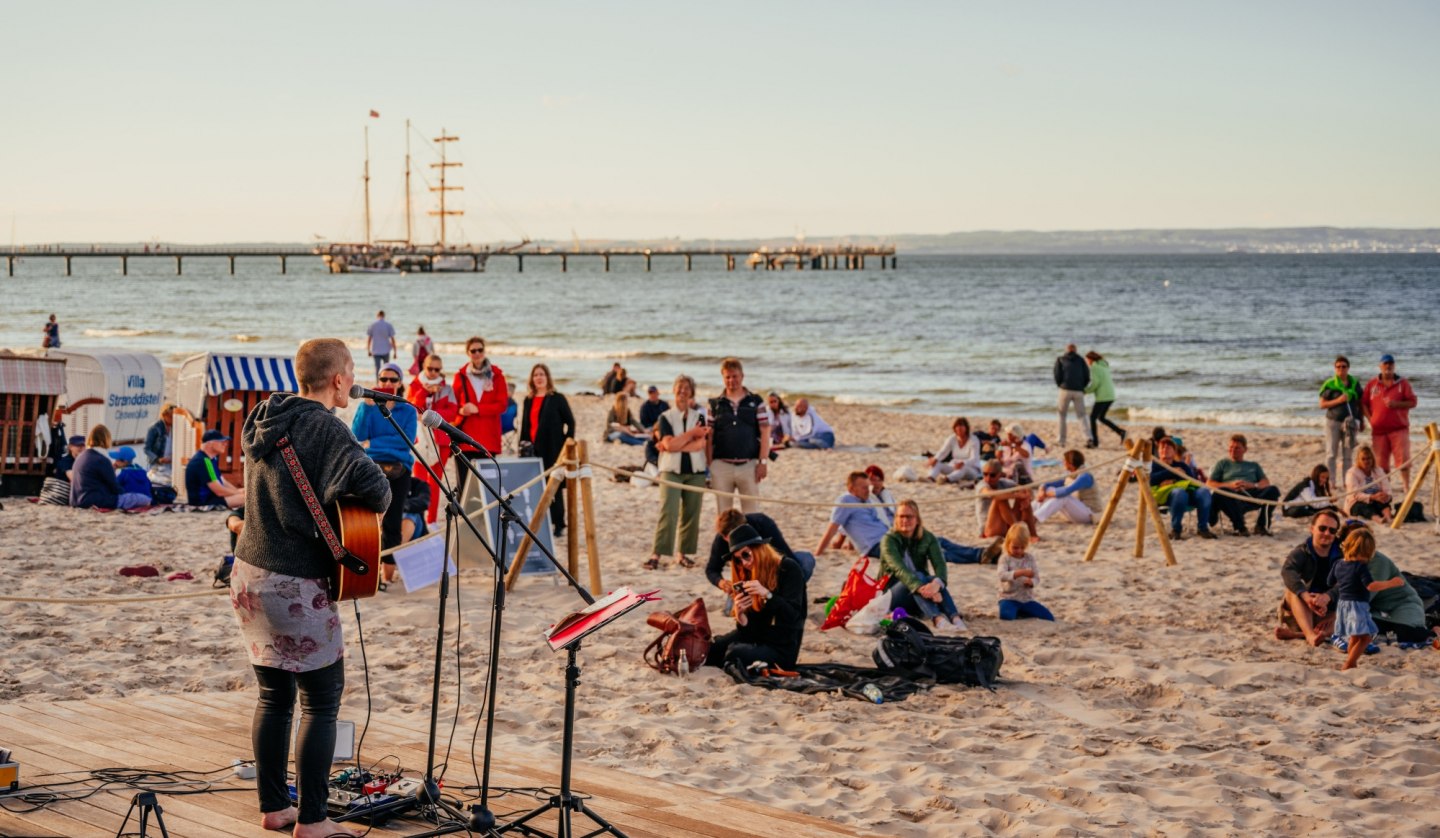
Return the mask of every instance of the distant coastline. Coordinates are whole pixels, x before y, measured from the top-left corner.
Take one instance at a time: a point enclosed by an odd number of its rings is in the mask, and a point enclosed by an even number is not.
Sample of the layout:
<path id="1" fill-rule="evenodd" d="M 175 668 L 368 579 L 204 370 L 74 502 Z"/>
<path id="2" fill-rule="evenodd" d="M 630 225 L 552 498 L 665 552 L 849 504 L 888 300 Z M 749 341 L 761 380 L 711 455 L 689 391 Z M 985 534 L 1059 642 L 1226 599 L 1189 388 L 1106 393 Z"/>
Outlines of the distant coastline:
<path id="1" fill-rule="evenodd" d="M 861 234 L 805 237 L 804 243 L 817 246 L 894 244 L 902 254 L 967 255 L 1078 255 L 1259 253 L 1263 254 L 1369 254 L 1440 253 L 1440 228 L 1370 228 L 1317 226 L 1272 228 L 1076 230 L 1069 231 L 987 230 L 929 234 Z M 578 246 L 584 249 L 622 248 L 651 249 L 657 252 L 675 250 L 788 248 L 798 243 L 794 236 L 751 239 L 684 239 L 678 238 L 652 239 L 535 240 L 527 250 L 565 252 Z M 16 245 L 17 249 L 38 250 L 45 247 L 79 250 L 95 247 L 136 247 L 160 245 L 311 248 L 315 242 L 247 242 L 241 243 L 147 241 L 143 242 L 47 242 Z"/>

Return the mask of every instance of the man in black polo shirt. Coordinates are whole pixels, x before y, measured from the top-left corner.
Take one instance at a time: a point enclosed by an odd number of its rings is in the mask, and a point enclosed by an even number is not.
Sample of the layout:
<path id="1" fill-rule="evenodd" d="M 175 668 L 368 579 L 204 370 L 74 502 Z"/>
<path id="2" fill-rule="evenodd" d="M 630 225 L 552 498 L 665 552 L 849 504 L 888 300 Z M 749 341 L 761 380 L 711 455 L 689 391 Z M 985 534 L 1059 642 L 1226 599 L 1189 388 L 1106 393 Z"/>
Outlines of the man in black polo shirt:
<path id="1" fill-rule="evenodd" d="M 743 387 L 743 366 L 738 358 L 726 357 L 721 364 L 721 373 L 725 386 L 724 394 L 709 401 L 711 432 L 707 459 L 711 472 L 711 487 L 722 493 L 717 496 L 718 512 L 725 512 L 734 506 L 733 492 L 753 496 L 758 494 L 758 485 L 765 477 L 770 445 L 767 416 L 762 398 Z M 758 500 L 742 499 L 741 509 L 747 513 L 759 511 Z"/>

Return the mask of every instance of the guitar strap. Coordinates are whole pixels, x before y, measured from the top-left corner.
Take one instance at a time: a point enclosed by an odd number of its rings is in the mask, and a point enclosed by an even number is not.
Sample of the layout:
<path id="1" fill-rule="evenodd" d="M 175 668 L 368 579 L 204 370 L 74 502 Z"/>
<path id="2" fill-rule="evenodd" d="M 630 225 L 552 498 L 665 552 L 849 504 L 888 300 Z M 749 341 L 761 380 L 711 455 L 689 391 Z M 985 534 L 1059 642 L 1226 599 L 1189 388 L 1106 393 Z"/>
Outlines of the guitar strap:
<path id="1" fill-rule="evenodd" d="M 277 446 L 323 539 L 335 560 L 340 563 L 348 555 L 325 514 L 322 506 L 301 466 L 288 438 L 284 437 L 278 441 Z"/>

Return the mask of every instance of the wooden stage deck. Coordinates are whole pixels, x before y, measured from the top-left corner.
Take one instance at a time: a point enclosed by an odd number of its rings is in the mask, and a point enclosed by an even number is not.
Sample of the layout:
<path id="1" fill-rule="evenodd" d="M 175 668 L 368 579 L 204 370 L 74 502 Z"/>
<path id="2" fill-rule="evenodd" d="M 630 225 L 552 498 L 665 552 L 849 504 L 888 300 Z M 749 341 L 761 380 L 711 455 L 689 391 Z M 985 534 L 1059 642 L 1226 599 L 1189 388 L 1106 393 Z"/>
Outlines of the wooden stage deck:
<path id="1" fill-rule="evenodd" d="M 117 767 L 207 771 L 229 765 L 234 758 L 249 753 L 249 722 L 254 703 L 251 692 L 166 695 L 116 699 L 0 704 L 0 745 L 10 748 L 21 767 L 21 788 L 58 780 L 41 774 Z M 827 838 L 873 834 L 815 818 L 672 783 L 581 764 L 576 767 L 575 790 L 592 796 L 591 807 L 633 838 L 729 838 L 811 836 Z M 281 834 L 260 829 L 252 784 L 220 771 L 216 786 L 248 791 L 158 796 L 166 827 L 173 837 L 234 836 L 265 838 Z M 133 789 L 121 789 L 23 814 L 0 810 L 0 836 L 57 836 L 63 838 L 114 837 L 130 805 Z M 410 776 L 424 773 L 427 717 L 389 714 L 371 724 L 361 756 L 370 761 L 395 753 Z M 559 760 L 498 753 L 492 771 L 494 786 L 518 787 L 553 786 L 558 783 Z M 468 756 L 469 728 L 457 734 L 452 782 L 473 782 Z M 371 836 L 402 836 L 426 830 L 425 821 L 392 819 L 385 829 L 373 829 Z M 491 808 L 499 813 L 526 811 L 538 804 L 528 796 L 491 797 Z M 341 718 L 361 719 L 364 709 L 348 705 Z M 541 830 L 553 835 L 554 818 L 534 822 Z M 152 819 L 148 833 L 160 835 Z M 133 816 L 126 831 L 138 830 Z"/>

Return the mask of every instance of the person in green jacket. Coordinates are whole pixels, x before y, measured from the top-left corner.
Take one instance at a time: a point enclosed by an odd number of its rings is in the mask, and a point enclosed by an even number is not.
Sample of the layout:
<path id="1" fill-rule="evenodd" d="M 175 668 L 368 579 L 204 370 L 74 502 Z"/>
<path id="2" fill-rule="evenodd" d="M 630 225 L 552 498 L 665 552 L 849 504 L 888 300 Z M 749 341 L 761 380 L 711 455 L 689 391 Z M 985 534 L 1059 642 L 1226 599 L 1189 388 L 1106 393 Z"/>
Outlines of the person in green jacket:
<path id="1" fill-rule="evenodd" d="M 882 538 L 880 549 L 882 572 L 890 576 L 890 609 L 903 608 L 911 614 L 917 612 L 933 625 L 937 633 L 963 633 L 966 627 L 948 590 L 946 565 L 937 538 L 923 527 L 917 502 L 907 499 L 897 505 L 892 529 Z"/>
<path id="2" fill-rule="evenodd" d="M 1087 443 L 1086 448 L 1099 448 L 1098 424 L 1103 423 L 1119 436 L 1123 445 L 1128 433 L 1105 417 L 1115 399 L 1115 390 L 1108 362 L 1099 353 L 1092 350 L 1086 353 L 1085 358 L 1090 367 L 1090 381 L 1084 392 L 1094 396 L 1090 416 L 1090 436 L 1092 441 Z"/>

